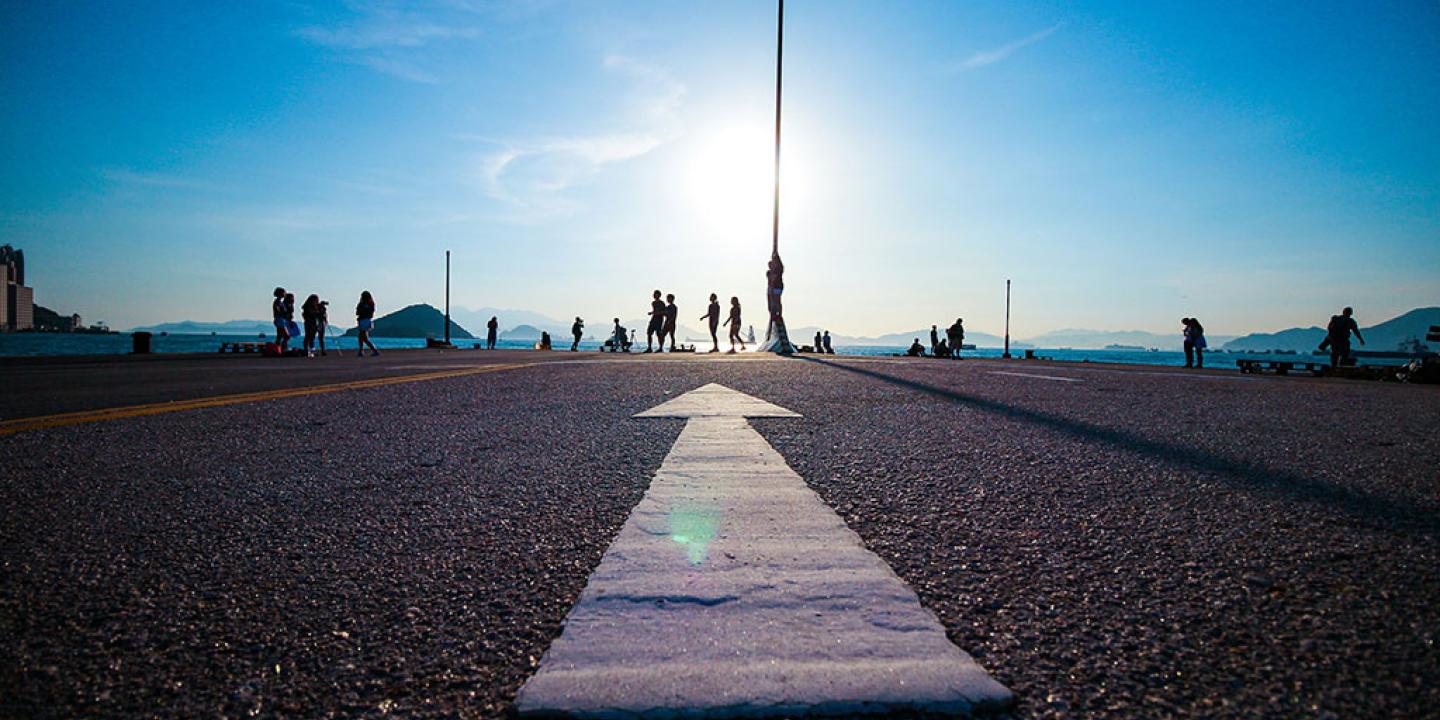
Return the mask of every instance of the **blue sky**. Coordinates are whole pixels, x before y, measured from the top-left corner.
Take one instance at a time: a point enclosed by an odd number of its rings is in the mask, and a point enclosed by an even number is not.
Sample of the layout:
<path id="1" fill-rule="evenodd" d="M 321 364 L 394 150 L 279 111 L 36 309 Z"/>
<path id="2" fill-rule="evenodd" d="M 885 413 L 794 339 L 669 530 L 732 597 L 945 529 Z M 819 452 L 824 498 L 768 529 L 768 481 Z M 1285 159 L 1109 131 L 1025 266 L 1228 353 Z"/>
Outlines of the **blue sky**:
<path id="1" fill-rule="evenodd" d="M 0 240 L 24 248 L 38 303 L 121 327 L 178 319 L 265 318 L 274 285 L 351 304 L 361 288 L 373 290 L 383 310 L 442 298 L 443 250 L 452 249 L 455 305 L 523 308 L 598 321 L 641 316 L 654 287 L 679 294 L 682 311 L 698 317 L 709 292 L 741 296 L 750 321 L 762 328 L 764 267 L 769 250 L 769 129 L 773 119 L 774 6 L 763 2 L 449 2 L 426 3 L 0 3 Z M 972 330 L 1001 330 L 1005 278 L 1015 279 L 1014 333 L 1018 338 L 1064 327 L 1172 331 L 1179 316 L 1196 315 L 1217 335 L 1319 323 L 1346 303 L 1367 323 L 1440 301 L 1440 9 L 1433 3 L 1202 3 L 852 2 L 792 0 L 787 7 L 784 186 L 781 246 L 787 265 L 787 320 L 857 335 L 899 331 L 963 316 Z"/>

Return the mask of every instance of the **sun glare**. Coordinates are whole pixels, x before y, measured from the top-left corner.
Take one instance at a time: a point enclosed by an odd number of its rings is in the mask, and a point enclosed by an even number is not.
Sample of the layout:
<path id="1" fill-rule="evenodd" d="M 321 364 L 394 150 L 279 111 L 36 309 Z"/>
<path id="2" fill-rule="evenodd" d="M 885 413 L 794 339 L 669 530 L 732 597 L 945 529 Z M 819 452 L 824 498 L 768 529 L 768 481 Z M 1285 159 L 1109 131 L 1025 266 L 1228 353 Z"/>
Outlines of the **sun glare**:
<path id="1" fill-rule="evenodd" d="M 716 129 L 703 135 L 688 166 L 688 192 L 693 208 L 706 229 L 716 233 L 751 232 L 768 228 L 773 188 L 773 137 L 767 129 L 758 125 L 735 125 Z"/>

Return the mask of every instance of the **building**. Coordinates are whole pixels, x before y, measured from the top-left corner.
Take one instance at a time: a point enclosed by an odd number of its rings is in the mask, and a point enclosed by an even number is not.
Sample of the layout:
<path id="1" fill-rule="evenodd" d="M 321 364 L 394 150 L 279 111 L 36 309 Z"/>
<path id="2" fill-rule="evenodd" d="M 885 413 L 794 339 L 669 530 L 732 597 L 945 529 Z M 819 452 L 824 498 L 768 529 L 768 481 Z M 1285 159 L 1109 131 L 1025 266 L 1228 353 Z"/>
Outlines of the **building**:
<path id="1" fill-rule="evenodd" d="M 34 325 L 34 303 L 33 288 L 25 286 L 24 252 L 5 245 L 0 247 L 0 275 L 3 275 L 3 292 L 0 292 L 0 330 L 7 331 L 30 330 Z"/>

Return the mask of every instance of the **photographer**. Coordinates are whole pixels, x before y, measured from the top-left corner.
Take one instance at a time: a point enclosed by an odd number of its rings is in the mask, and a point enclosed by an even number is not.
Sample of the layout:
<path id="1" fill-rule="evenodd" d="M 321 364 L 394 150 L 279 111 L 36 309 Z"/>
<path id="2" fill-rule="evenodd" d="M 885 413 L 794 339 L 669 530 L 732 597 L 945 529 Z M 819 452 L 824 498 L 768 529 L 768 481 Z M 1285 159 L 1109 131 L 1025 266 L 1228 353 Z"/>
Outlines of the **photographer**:
<path id="1" fill-rule="evenodd" d="M 303 304 L 301 310 L 304 327 L 304 347 L 308 357 L 315 357 L 314 346 L 317 333 L 319 334 L 320 352 L 322 356 L 326 354 L 324 343 L 324 337 L 328 323 L 328 302 L 321 301 L 316 294 L 311 294 Z"/>

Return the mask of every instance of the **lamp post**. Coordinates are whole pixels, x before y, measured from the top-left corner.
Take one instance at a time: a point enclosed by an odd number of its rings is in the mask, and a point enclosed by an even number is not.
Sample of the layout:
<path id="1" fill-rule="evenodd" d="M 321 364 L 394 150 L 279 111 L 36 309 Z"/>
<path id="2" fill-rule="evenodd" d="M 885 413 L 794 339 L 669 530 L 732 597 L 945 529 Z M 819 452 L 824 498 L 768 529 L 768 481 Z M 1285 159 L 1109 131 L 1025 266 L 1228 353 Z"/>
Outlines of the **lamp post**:
<path id="1" fill-rule="evenodd" d="M 760 349 L 785 355 L 792 354 L 794 350 L 790 343 L 782 315 L 781 298 L 783 290 L 783 266 L 778 251 L 780 200 L 781 103 L 782 95 L 783 19 L 783 0 L 778 0 L 777 34 L 775 145 L 774 198 L 772 225 L 772 256 L 767 267 L 767 303 L 770 319 L 766 340 Z"/>
<path id="2" fill-rule="evenodd" d="M 1003 358 L 1008 359 L 1012 357 L 1009 348 L 1010 342 L 1010 308 L 1011 286 L 1011 280 L 1007 278 L 1006 285 L 1006 302 L 1005 325 L 1004 350 Z"/>
<path id="3" fill-rule="evenodd" d="M 450 257 L 451 253 L 448 249 L 445 254 L 446 259 L 445 272 L 445 316 L 444 339 L 447 346 L 451 343 L 450 327 Z"/>

